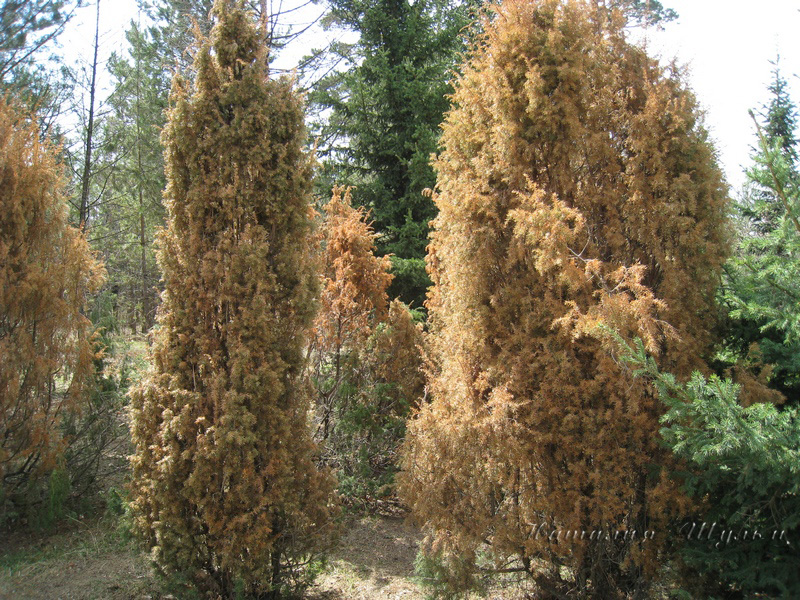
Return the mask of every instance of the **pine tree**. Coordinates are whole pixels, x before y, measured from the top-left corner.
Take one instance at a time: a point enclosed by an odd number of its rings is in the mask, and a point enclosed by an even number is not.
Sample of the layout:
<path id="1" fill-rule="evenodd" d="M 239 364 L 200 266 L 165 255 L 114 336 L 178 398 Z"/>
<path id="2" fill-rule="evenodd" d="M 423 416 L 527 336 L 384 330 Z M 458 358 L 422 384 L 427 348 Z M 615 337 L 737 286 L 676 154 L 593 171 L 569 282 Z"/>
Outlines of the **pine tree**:
<path id="1" fill-rule="evenodd" d="M 215 0 L 140 0 L 140 5 L 153 23 L 148 32 L 153 41 L 158 55 L 157 63 L 166 73 L 176 69 L 186 76 L 191 78 L 193 74 L 192 70 L 195 36 L 199 31 L 204 37 L 210 33 L 213 21 L 208 18 Z"/>
<path id="2" fill-rule="evenodd" d="M 668 476 L 672 460 L 657 438 L 662 407 L 649 385 L 633 379 L 598 336 L 598 324 L 644 340 L 661 365 L 682 378 L 701 368 L 712 339 L 709 329 L 715 318 L 714 295 L 727 246 L 726 189 L 700 121 L 695 100 L 672 71 L 665 71 L 625 39 L 623 15 L 594 1 L 508 0 L 484 22 L 485 32 L 455 85 L 454 106 L 443 126 L 443 151 L 436 162 L 439 216 L 435 220 L 427 264 L 434 283 L 428 302 L 431 318 L 429 393 L 432 399 L 408 426 L 401 486 L 403 496 L 430 533 L 428 552 L 473 573 L 479 547 L 488 543 L 501 570 L 511 560 L 534 577 L 546 597 L 644 597 L 660 565 L 671 518 L 689 509 L 685 496 Z M 644 531 L 661 532 L 655 539 L 642 540 Z"/>
<path id="3" fill-rule="evenodd" d="M 18 70 L 30 67 L 35 54 L 51 42 L 62 32 L 65 25 L 74 14 L 75 8 L 80 5 L 80 1 L 52 0 L 3 0 L 0 23 L 0 83 L 7 83 L 13 80 Z"/>
<path id="4" fill-rule="evenodd" d="M 110 113 L 101 125 L 101 170 L 105 172 L 106 196 L 114 197 L 114 202 L 106 202 L 94 224 L 94 236 L 103 250 L 112 278 L 109 283 L 117 292 L 118 311 L 135 330 L 146 331 L 153 325 L 158 298 L 158 272 L 152 243 L 156 229 L 164 224 L 163 190 L 165 186 L 163 154 L 158 135 L 164 126 L 169 84 L 169 79 L 158 63 L 158 48 L 147 32 L 133 23 L 126 34 L 130 47 L 130 57 L 112 54 L 108 67 L 115 81 L 115 89 L 108 99 Z"/>
<path id="5" fill-rule="evenodd" d="M 40 140 L 37 122 L 18 112 L 4 101 L 0 101 L 0 229 L 0 523 L 4 520 L 6 508 L 24 500 L 31 486 L 54 469 L 69 440 L 62 438 L 60 424 L 64 418 L 79 415 L 87 400 L 93 374 L 92 325 L 83 313 L 87 297 L 99 287 L 103 273 L 82 234 L 68 225 L 63 179 L 55 157 L 55 149 Z"/>
<path id="6" fill-rule="evenodd" d="M 312 260 L 311 159 L 305 150 L 302 106 L 288 79 L 269 79 L 265 39 L 241 4 L 217 0 L 212 13 L 216 25 L 196 56 L 192 86 L 179 76 L 174 80 L 168 123 L 165 132 L 168 225 L 159 240 L 158 258 L 165 284 L 150 376 L 132 395 L 134 443 L 132 498 L 138 524 L 161 571 L 181 574 L 203 591 L 228 597 L 236 591 L 274 598 L 299 584 L 301 565 L 329 539 L 332 526 L 332 478 L 315 467 L 308 419 L 309 388 L 303 377 L 304 353 L 314 313 L 317 281 Z"/>
<path id="7" fill-rule="evenodd" d="M 363 344 L 376 324 L 386 319 L 388 302 L 387 289 L 392 279 L 388 272 L 390 265 L 388 257 L 376 257 L 375 252 L 375 240 L 377 236 L 367 221 L 366 210 L 352 207 L 351 190 L 335 187 L 331 199 L 324 207 L 325 219 L 322 229 L 323 245 L 322 307 L 315 323 L 315 329 L 318 345 L 338 355 L 346 348 L 354 349 Z"/>
<path id="8" fill-rule="evenodd" d="M 81 0 L 3 0 L 0 4 L 0 95 L 14 98 L 15 102 L 25 106 L 24 112 L 36 113 L 41 132 L 54 139 L 59 134 L 58 117 L 69 103 L 73 86 L 64 77 L 65 66 L 59 57 L 46 54 L 52 47 L 81 4 Z"/>

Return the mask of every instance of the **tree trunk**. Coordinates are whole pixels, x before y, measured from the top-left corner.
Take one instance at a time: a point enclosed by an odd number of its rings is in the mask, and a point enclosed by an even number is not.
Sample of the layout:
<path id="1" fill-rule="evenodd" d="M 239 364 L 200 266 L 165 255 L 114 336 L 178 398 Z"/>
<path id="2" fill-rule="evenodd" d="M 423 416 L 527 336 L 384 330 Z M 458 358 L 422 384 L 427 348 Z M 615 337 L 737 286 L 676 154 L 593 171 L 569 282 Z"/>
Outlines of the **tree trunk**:
<path id="1" fill-rule="evenodd" d="M 88 219 L 88 212 L 92 148 L 92 144 L 94 121 L 94 108 L 96 89 L 96 81 L 99 41 L 99 32 L 100 0 L 96 0 L 96 25 L 94 49 L 90 89 L 90 99 L 83 171 L 81 195 L 79 214 L 79 223 L 81 228 L 85 230 Z"/>

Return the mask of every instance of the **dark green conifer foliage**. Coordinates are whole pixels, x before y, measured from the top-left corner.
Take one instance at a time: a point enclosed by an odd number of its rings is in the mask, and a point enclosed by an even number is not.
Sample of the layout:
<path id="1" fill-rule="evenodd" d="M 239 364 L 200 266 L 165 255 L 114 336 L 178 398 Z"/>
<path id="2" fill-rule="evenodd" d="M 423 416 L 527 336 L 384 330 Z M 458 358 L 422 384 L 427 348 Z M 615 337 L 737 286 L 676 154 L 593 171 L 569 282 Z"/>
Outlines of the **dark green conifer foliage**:
<path id="1" fill-rule="evenodd" d="M 212 22 L 208 17 L 215 0 L 140 0 L 140 5 L 154 24 L 147 31 L 152 38 L 158 53 L 158 64 L 166 73 L 176 69 L 188 77 L 192 77 L 192 68 L 193 44 L 198 31 L 204 36 L 210 33 Z"/>
<path id="2" fill-rule="evenodd" d="M 770 159 L 768 152 L 778 152 L 780 160 L 773 167 L 782 167 L 785 172 L 779 173 L 781 179 L 786 179 L 797 174 L 797 110 L 789 95 L 787 82 L 781 73 L 778 59 L 773 64 L 773 79 L 768 88 L 770 99 L 763 107 L 761 125 L 766 149 L 759 140 L 752 158 L 754 163 L 747 171 L 747 179 L 746 196 L 741 207 L 742 213 L 747 219 L 752 230 L 759 235 L 769 234 L 775 230 L 785 209 L 775 189 L 773 177 L 768 164 Z"/>
<path id="3" fill-rule="evenodd" d="M 768 89 L 771 95 L 767 108 L 767 121 L 765 127 L 765 132 L 767 139 L 779 141 L 782 150 L 794 164 L 797 160 L 797 153 L 796 148 L 798 141 L 796 137 L 797 119 L 797 109 L 789 96 L 788 83 L 781 73 L 778 59 L 773 64 L 773 80 Z"/>
<path id="4" fill-rule="evenodd" d="M 447 95 L 453 91 L 449 82 L 460 51 L 464 48 L 462 34 L 470 19 L 471 9 L 478 2 L 438 0 L 333 0 L 330 20 L 359 33 L 360 39 L 354 46 L 338 45 L 333 49 L 351 68 L 323 79 L 310 94 L 311 101 L 320 109 L 331 109 L 331 115 L 321 132 L 321 157 L 327 157 L 324 176 L 332 181 L 354 185 L 353 202 L 369 210 L 378 234 L 377 245 L 379 255 L 392 254 L 392 270 L 395 278 L 389 290 L 389 297 L 399 296 L 404 302 L 420 308 L 430 281 L 425 273 L 424 260 L 430 220 L 437 214 L 433 202 L 422 191 L 433 186 L 435 178 L 430 162 L 431 154 L 438 150 L 439 126 L 449 105 Z"/>
<path id="5" fill-rule="evenodd" d="M 265 41 L 242 5 L 218 0 L 212 13 L 216 25 L 196 56 L 192 86 L 179 77 L 174 81 L 168 123 L 165 132 L 168 224 L 159 241 L 158 258 L 165 284 L 150 377 L 132 394 L 134 454 L 132 496 L 138 525 L 150 546 L 156 563 L 164 573 L 179 573 L 207 593 L 230 597 L 235 590 L 274 598 L 298 584 L 299 566 L 330 537 L 332 477 L 315 467 L 308 420 L 309 399 L 303 366 L 308 333 L 314 314 L 317 277 L 309 257 L 314 255 L 310 195 L 312 158 L 304 151 L 303 109 L 289 79 L 269 79 Z"/>
<path id="6" fill-rule="evenodd" d="M 171 79 L 158 62 L 159 46 L 148 33 L 132 23 L 126 34 L 130 49 L 128 56 L 112 54 L 107 67 L 115 80 L 115 88 L 108 100 L 111 111 L 101 124 L 101 150 L 112 174 L 103 182 L 114 201 L 104 203 L 99 217 L 93 223 L 93 237 L 102 245 L 112 288 L 117 290 L 117 316 L 135 329 L 148 330 L 154 323 L 158 298 L 159 278 L 152 241 L 156 230 L 164 225 L 163 190 L 165 186 L 163 150 L 159 142 L 159 135 L 165 124 L 165 112 Z"/>
<path id="7" fill-rule="evenodd" d="M 724 301 L 729 310 L 728 333 L 726 337 L 726 348 L 731 359 L 770 365 L 763 373 L 771 386 L 781 392 L 791 404 L 800 401 L 800 323 L 796 308 L 800 295 L 798 288 L 800 261 L 800 176 L 797 169 L 796 139 L 797 109 L 788 94 L 787 87 L 776 62 L 768 101 L 762 120 L 753 116 L 757 143 L 752 166 L 747 172 L 747 183 L 738 207 L 741 218 L 739 247 L 726 268 Z M 745 386 L 742 396 L 748 401 L 749 391 Z"/>
<path id="8" fill-rule="evenodd" d="M 678 382 L 673 375 L 660 371 L 656 363 L 645 351 L 639 339 L 630 344 L 611 334 L 620 359 L 633 367 L 637 376 L 651 380 L 667 410 L 662 420 L 661 436 L 686 467 L 682 473 L 688 493 L 701 502 L 702 510 L 679 528 L 686 540 L 680 551 L 679 582 L 685 588 L 682 597 L 700 598 L 800 598 L 800 573 L 797 562 L 798 541 L 800 533 L 800 415 L 796 406 L 782 409 L 767 401 L 741 406 L 743 387 L 714 375 L 707 378 L 696 371 L 686 383 Z M 701 536 L 700 530 L 704 522 L 708 524 Z"/>

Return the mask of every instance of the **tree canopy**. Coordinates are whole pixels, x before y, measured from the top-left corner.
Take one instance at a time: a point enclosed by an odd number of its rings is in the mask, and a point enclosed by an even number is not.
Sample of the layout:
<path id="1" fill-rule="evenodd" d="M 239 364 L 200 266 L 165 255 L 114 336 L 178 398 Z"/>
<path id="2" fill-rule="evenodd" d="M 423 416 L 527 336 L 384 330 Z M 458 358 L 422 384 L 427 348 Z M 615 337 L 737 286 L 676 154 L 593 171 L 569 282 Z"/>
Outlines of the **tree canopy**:
<path id="1" fill-rule="evenodd" d="M 428 242 L 428 223 L 435 215 L 435 207 L 423 190 L 433 187 L 434 177 L 429 158 L 438 148 L 439 126 L 449 105 L 450 81 L 460 52 L 464 49 L 464 30 L 470 22 L 475 2 L 384 0 L 377 2 L 357 0 L 333 0 L 328 20 L 359 33 L 359 40 L 353 45 L 337 44 L 333 49 L 349 68 L 331 75 L 319 82 L 309 96 L 316 111 L 331 111 L 319 132 L 321 140 L 319 152 L 324 165 L 323 181 L 331 183 L 353 185 L 353 202 L 370 210 L 378 236 L 378 253 L 392 255 L 394 281 L 389 293 L 420 308 L 429 283 L 424 266 L 425 249 Z"/>
<path id="2" fill-rule="evenodd" d="M 4 215 L 0 225 L 0 389 L 0 525 L 5 519 L 6 510 L 33 497 L 42 501 L 28 486 L 37 485 L 55 469 L 67 444 L 61 426 L 63 420 L 84 410 L 91 389 L 95 348 L 92 343 L 93 327 L 84 312 L 90 295 L 98 289 L 104 273 L 83 235 L 68 224 L 64 183 L 52 144 L 42 141 L 35 119 L 19 112 L 4 100 L 0 100 L 0 211 Z"/>

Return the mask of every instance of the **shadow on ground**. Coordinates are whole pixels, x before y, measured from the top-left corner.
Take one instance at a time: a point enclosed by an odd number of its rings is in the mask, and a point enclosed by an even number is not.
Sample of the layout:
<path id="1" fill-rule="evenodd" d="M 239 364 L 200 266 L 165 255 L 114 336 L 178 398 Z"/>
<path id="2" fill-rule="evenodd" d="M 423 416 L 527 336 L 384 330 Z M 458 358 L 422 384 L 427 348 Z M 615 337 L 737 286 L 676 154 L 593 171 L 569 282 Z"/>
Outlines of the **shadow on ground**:
<path id="1" fill-rule="evenodd" d="M 308 595 L 309 600 L 352 600 L 390 599 L 417 600 L 425 597 L 413 580 L 415 559 L 421 537 L 420 532 L 402 518 L 393 516 L 364 516 L 350 518 L 345 525 L 342 537 L 337 547 L 330 555 L 328 569 L 320 576 Z"/>

